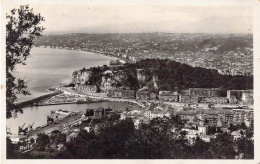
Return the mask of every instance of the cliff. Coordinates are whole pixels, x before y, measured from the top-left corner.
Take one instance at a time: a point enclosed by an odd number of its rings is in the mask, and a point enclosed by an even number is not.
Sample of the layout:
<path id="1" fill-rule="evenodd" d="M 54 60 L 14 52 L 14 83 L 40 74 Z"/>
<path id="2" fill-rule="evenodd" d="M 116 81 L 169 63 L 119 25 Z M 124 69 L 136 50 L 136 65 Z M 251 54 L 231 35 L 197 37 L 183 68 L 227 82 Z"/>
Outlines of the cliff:
<path id="1" fill-rule="evenodd" d="M 77 83 L 93 85 L 94 84 L 98 86 L 101 90 L 106 91 L 109 89 L 119 87 L 124 87 L 136 90 L 145 86 L 154 91 L 163 90 L 168 90 L 173 91 L 191 88 L 221 88 L 224 90 L 239 89 L 237 90 L 246 89 L 253 89 L 253 76 L 243 76 L 239 75 L 235 76 L 227 75 L 221 75 L 215 70 L 198 67 L 192 67 L 185 64 L 179 63 L 174 61 L 157 59 L 146 59 L 134 64 L 126 64 L 122 66 L 114 68 L 106 67 L 95 67 L 88 69 L 84 69 L 74 72 L 72 76 L 72 83 L 76 84 Z"/>

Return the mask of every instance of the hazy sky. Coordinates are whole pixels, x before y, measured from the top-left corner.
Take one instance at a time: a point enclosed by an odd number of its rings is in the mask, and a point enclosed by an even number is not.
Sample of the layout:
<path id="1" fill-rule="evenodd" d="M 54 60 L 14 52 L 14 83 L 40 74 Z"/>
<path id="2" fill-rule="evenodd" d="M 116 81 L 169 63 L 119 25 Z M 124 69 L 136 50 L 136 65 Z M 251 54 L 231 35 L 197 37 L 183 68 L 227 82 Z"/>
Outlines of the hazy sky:
<path id="1" fill-rule="evenodd" d="M 74 32 L 99 33 L 113 33 L 118 32 L 122 33 L 124 32 L 128 33 L 137 32 L 170 32 L 177 33 L 181 32 L 196 33 L 252 33 L 253 20 L 252 19 L 252 7 L 243 7 L 221 6 L 217 7 L 199 6 L 161 6 L 157 5 L 153 6 L 146 6 L 109 5 L 90 5 L 30 5 L 34 10 L 36 12 L 40 12 L 45 17 L 45 21 L 42 25 L 46 28 L 45 33 L 51 33 L 56 32 L 60 33 L 67 32 L 65 33 Z M 9 9 L 15 7 L 15 4 L 7 7 Z"/>

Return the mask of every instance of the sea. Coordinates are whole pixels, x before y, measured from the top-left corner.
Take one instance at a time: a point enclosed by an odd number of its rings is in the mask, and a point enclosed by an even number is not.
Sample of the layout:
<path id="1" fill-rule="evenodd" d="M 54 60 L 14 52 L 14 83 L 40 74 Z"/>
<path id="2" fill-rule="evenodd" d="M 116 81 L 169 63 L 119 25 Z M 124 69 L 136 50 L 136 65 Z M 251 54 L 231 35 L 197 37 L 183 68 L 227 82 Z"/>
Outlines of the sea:
<path id="1" fill-rule="evenodd" d="M 109 65 L 110 60 L 116 60 L 116 58 L 106 56 L 99 54 L 87 52 L 71 50 L 56 49 L 46 48 L 32 48 L 30 56 L 26 61 L 26 65 L 18 65 L 16 68 L 14 73 L 15 77 L 23 79 L 27 82 L 28 88 L 31 94 L 26 96 L 19 95 L 19 101 L 29 100 L 48 93 L 48 89 L 53 86 L 61 84 L 65 84 L 70 82 L 72 73 L 76 70 L 82 69 L 83 67 L 88 68 L 98 66 Z M 28 126 L 33 123 L 33 128 L 47 124 L 47 117 L 50 113 L 51 110 L 59 110 L 59 109 L 71 111 L 82 111 L 83 113 L 88 109 L 95 109 L 99 107 L 103 107 L 105 108 L 109 107 L 123 110 L 127 108 L 136 109 L 140 107 L 136 106 L 131 106 L 130 108 L 128 102 L 100 102 L 102 103 L 80 104 L 67 104 L 61 105 L 43 106 L 39 106 L 27 107 L 23 108 L 23 113 L 18 113 L 17 116 L 9 119 L 7 119 L 7 127 L 8 131 L 14 134 L 18 134 L 18 126 L 25 124 L 24 127 Z"/>
<path id="2" fill-rule="evenodd" d="M 26 61 L 26 65 L 17 65 L 14 73 L 15 77 L 25 80 L 31 95 L 24 96 L 22 95 L 18 95 L 19 99 L 18 102 L 29 100 L 33 98 L 38 97 L 47 93 L 48 88 L 60 84 L 65 84 L 70 82 L 72 73 L 76 70 L 82 69 L 83 67 L 88 68 L 98 66 L 109 65 L 110 60 L 116 60 L 116 58 L 106 56 L 99 54 L 81 51 L 71 50 L 58 49 L 46 48 L 33 48 L 30 55 Z"/>

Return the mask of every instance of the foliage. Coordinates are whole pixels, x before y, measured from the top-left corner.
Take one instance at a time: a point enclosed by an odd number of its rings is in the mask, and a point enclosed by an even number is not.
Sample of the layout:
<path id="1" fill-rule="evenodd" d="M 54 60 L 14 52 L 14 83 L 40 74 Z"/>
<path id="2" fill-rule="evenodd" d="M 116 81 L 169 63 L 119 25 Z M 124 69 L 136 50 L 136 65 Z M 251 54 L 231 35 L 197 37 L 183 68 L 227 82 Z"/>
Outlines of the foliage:
<path id="1" fill-rule="evenodd" d="M 242 129 L 246 130 L 247 129 L 248 129 L 245 124 L 245 123 L 233 125 L 231 122 L 229 130 L 230 129 L 232 132 L 235 131 Z"/>
<path id="2" fill-rule="evenodd" d="M 124 149 L 124 144 L 128 138 L 133 132 L 134 130 L 134 126 L 132 120 L 123 120 L 118 123 L 118 124 L 107 127 L 102 128 L 98 134 L 95 134 L 93 131 L 88 133 L 87 131 L 80 131 L 79 135 L 73 140 L 71 142 L 67 143 L 67 154 L 72 154 L 69 156 L 73 156 L 73 158 L 82 158 L 82 159 L 86 158 L 90 159 L 95 158 L 93 159 L 100 158 L 122 158 L 125 151 L 121 150 Z M 64 155 L 60 154 L 61 157 L 65 157 Z"/>
<path id="3" fill-rule="evenodd" d="M 243 154 L 243 158 L 246 159 L 254 159 L 254 141 L 244 137 L 243 138 L 238 140 L 236 143 L 238 148 L 238 152 Z"/>
<path id="4" fill-rule="evenodd" d="M 7 102 L 6 110 L 7 118 L 11 117 L 11 110 L 15 109 L 15 103 L 18 99 L 16 94 L 21 94 L 26 95 L 30 94 L 27 88 L 26 83 L 24 79 L 18 79 L 13 76 L 13 72 L 17 64 L 21 64 L 25 65 L 26 61 L 30 54 L 31 49 L 33 45 L 35 38 L 40 36 L 44 28 L 38 25 L 45 19 L 39 14 L 34 14 L 33 10 L 28 6 L 30 5 L 20 6 L 20 9 L 13 9 L 10 14 L 6 16 L 7 21 L 6 28 L 6 86 L 7 84 L 6 91 L 6 104 Z"/>
<path id="5" fill-rule="evenodd" d="M 37 135 L 37 139 L 36 142 L 37 140 L 36 149 L 40 151 L 44 151 L 48 148 L 46 147 L 49 146 L 50 142 L 50 137 L 48 135 L 41 133 Z"/>
<path id="6" fill-rule="evenodd" d="M 133 120 L 128 118 L 120 121 L 116 121 L 112 124 L 99 123 L 102 127 L 97 131 L 93 130 L 89 132 L 85 130 L 81 129 L 77 137 L 66 143 L 64 139 L 60 139 L 62 135 L 58 130 L 51 133 L 50 138 L 45 134 L 39 134 L 37 141 L 37 147 L 29 153 L 26 153 L 15 158 L 25 158 L 29 159 L 38 158 L 73 159 L 234 159 L 239 156 L 244 159 L 254 159 L 254 142 L 251 138 L 252 132 L 247 129 L 245 137 L 235 142 L 230 134 L 226 133 L 219 134 L 214 140 L 212 137 L 211 142 L 205 142 L 197 137 L 195 144 L 191 145 L 188 142 L 185 137 L 186 133 L 180 130 L 185 126 L 179 117 L 174 116 L 171 118 L 156 118 L 152 120 L 147 124 L 141 123 L 139 129 L 135 129 Z M 65 148 L 59 151 L 49 148 L 58 143 L 65 143 Z"/>
<path id="7" fill-rule="evenodd" d="M 91 67 L 93 68 L 88 69 L 92 72 L 88 82 L 90 85 L 100 85 L 101 83 L 103 72 L 107 70 L 109 68 L 105 67 Z"/>
<path id="8" fill-rule="evenodd" d="M 53 145 L 57 145 L 61 143 L 62 143 L 62 144 L 66 142 L 66 135 L 61 133 L 59 130 L 56 130 L 52 132 L 49 138 L 50 139 L 50 143 Z"/>
<path id="9" fill-rule="evenodd" d="M 226 96 L 226 90 L 234 90 L 253 89 L 253 76 L 244 76 L 238 75 L 234 76 L 228 75 L 222 75 L 217 72 L 217 70 L 209 69 L 198 67 L 192 67 L 188 65 L 173 61 L 165 59 L 146 59 L 134 64 L 126 64 L 123 66 L 117 68 L 113 68 L 111 72 L 119 72 L 124 75 L 118 83 L 117 87 L 128 87 L 134 90 L 136 90 L 144 86 L 149 86 L 149 91 L 155 91 L 153 79 L 154 76 L 158 79 L 157 83 L 159 87 L 157 91 L 162 90 L 179 91 L 184 89 L 193 88 L 220 88 L 222 91 L 222 96 Z M 89 80 L 89 84 L 96 84 L 99 86 L 101 83 L 102 77 L 102 73 L 106 70 L 110 68 L 107 67 L 91 67 L 92 74 Z M 138 81 L 137 74 L 137 69 L 143 70 L 145 77 L 145 81 Z"/>
<path id="10" fill-rule="evenodd" d="M 144 69 L 147 71 L 153 72 L 153 76 L 154 75 L 158 76 L 159 83 L 159 89 L 164 90 L 175 90 L 175 88 L 181 89 L 196 88 L 218 88 L 222 87 L 223 90 L 238 89 L 238 90 L 245 89 L 253 89 L 253 77 L 244 76 L 236 75 L 238 76 L 224 75 L 220 74 L 215 70 L 198 67 L 192 67 L 188 65 L 173 61 L 168 60 L 156 59 L 147 59 L 139 62 L 135 64 L 135 67 L 139 69 Z"/>
<path id="11" fill-rule="evenodd" d="M 16 145 L 12 143 L 10 138 L 8 136 L 6 139 L 6 145 L 7 143 L 6 147 L 7 146 L 6 150 L 7 148 L 6 156 L 7 154 L 6 158 L 9 159 L 13 159 L 17 157 L 17 154 L 16 149 L 17 149 Z"/>
<path id="12" fill-rule="evenodd" d="M 189 145 L 185 138 L 185 134 L 179 135 L 180 130 L 172 131 L 177 126 L 183 127 L 183 123 L 178 118 L 174 117 L 170 119 L 164 118 L 158 118 L 154 119 L 148 124 L 141 124 L 140 129 L 133 129 L 129 131 L 124 131 L 133 125 L 133 123 L 126 121 L 120 122 L 119 125 L 103 128 L 97 136 L 94 132 L 89 133 L 83 132 L 73 142 L 69 143 L 68 148 L 69 153 L 65 152 L 71 158 L 90 158 L 109 159 L 113 158 L 126 159 L 233 159 L 242 152 L 245 153 L 244 158 L 252 158 L 253 154 L 253 143 L 251 140 L 234 142 L 232 136 L 226 133 L 220 134 L 209 143 L 203 141 L 198 138 L 194 145 Z M 60 154 L 60 157 L 65 157 L 65 154 Z M 236 147 L 238 147 L 238 152 L 236 148 Z M 76 144 L 80 142 L 81 144 Z"/>
<path id="13" fill-rule="evenodd" d="M 210 142 L 209 148 L 208 152 L 209 152 L 212 159 L 234 159 L 235 155 L 237 155 L 234 148 L 233 140 L 232 136 L 226 133 L 224 133 L 217 136 L 217 138 Z M 227 144 L 228 143 L 230 144 Z"/>

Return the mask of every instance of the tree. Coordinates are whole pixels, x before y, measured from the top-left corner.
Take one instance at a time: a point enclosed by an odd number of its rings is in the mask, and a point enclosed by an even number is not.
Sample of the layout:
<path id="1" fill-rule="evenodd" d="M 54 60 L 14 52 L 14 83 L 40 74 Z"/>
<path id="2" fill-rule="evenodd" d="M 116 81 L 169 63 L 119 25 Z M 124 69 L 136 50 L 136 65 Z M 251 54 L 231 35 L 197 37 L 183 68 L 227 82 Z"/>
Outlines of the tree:
<path id="1" fill-rule="evenodd" d="M 6 116 L 7 118 L 11 117 L 11 110 L 16 109 L 15 103 L 18 99 L 16 94 L 21 94 L 26 95 L 30 94 L 27 88 L 26 83 L 24 79 L 18 79 L 13 76 L 13 72 L 17 64 L 21 64 L 26 65 L 26 60 L 30 54 L 31 49 L 34 42 L 35 38 L 41 36 L 44 29 L 40 24 L 45 19 L 39 14 L 34 14 L 33 9 L 28 6 L 30 5 L 23 5 L 18 9 L 12 9 L 10 15 L 6 15 L 7 22 L 6 27 L 6 87 Z"/>
<path id="2" fill-rule="evenodd" d="M 236 140 L 236 144 L 238 148 L 238 152 L 243 154 L 243 158 L 246 159 L 254 159 L 254 141 L 249 139 L 245 137 L 242 137 L 244 138 L 238 140 L 237 142 Z"/>
<path id="3" fill-rule="evenodd" d="M 9 159 L 15 159 L 17 156 L 16 148 L 15 143 L 14 145 L 9 137 L 6 138 L 7 149 L 6 152 L 7 150 L 6 154 L 7 154 L 6 158 Z"/>
<path id="4" fill-rule="evenodd" d="M 218 135 L 216 139 L 213 139 L 210 143 L 208 151 L 209 155 L 210 153 L 210 158 L 213 159 L 234 159 L 237 154 L 234 148 L 234 144 L 232 136 L 226 133 L 225 133 Z M 226 144 L 229 143 L 231 144 Z"/>
<path id="5" fill-rule="evenodd" d="M 36 139 L 37 143 L 37 144 L 36 148 L 41 151 L 45 151 L 46 150 L 46 146 L 50 144 L 50 137 L 48 135 L 41 133 L 37 135 L 37 141 Z"/>

